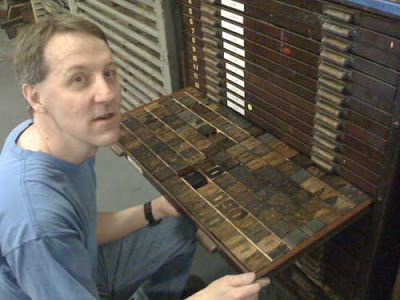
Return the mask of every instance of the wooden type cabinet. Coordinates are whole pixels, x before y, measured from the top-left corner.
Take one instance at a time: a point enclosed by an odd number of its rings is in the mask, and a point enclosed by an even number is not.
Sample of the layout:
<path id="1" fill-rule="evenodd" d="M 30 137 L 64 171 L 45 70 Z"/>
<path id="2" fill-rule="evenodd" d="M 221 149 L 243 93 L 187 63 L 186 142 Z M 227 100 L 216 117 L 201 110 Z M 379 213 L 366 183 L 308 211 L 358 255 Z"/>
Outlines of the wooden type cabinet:
<path id="1" fill-rule="evenodd" d="M 122 135 L 117 147 L 138 165 L 156 186 L 180 209 L 189 215 L 234 266 L 243 271 L 255 271 L 258 276 L 268 275 L 279 281 L 288 289 L 305 299 L 360 299 L 381 300 L 390 299 L 399 263 L 399 235 L 400 211 L 398 198 L 400 105 L 399 101 L 400 43 L 400 5 L 391 2 L 389 12 L 373 8 L 389 1 L 359 1 L 251 0 L 182 0 L 185 49 L 184 71 L 187 85 L 194 87 L 180 91 L 126 114 L 121 125 Z"/>

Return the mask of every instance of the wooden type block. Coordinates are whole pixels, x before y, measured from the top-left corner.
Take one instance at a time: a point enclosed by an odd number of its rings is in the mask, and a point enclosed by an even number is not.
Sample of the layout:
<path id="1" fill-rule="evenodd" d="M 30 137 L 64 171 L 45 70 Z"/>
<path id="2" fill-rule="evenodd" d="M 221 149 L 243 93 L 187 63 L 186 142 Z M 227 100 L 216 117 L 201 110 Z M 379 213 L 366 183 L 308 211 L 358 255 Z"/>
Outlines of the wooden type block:
<path id="1" fill-rule="evenodd" d="M 219 164 L 224 161 L 230 158 L 229 157 L 224 151 L 222 151 L 218 153 L 210 158 L 210 160 L 214 162 L 215 164 Z"/>
<path id="2" fill-rule="evenodd" d="M 274 151 L 270 147 L 264 144 L 262 144 L 252 149 L 252 152 L 258 156 L 260 157 L 264 156 L 272 151 Z"/>
<path id="3" fill-rule="evenodd" d="M 228 238 L 237 235 L 237 230 L 235 227 L 225 220 L 221 223 L 217 226 L 216 226 L 211 230 L 214 235 L 220 240 L 222 241 L 224 238 Z"/>
<path id="4" fill-rule="evenodd" d="M 302 242 L 303 242 L 309 238 L 309 236 L 304 232 L 300 229 L 297 228 L 286 235 L 283 239 L 283 240 L 289 247 L 294 248 L 300 244 Z"/>
<path id="5" fill-rule="evenodd" d="M 280 244 L 280 245 L 268 254 L 269 257 L 274 260 L 288 252 L 291 249 L 288 246 L 283 243 Z"/>
<path id="6" fill-rule="evenodd" d="M 140 123 L 144 124 L 149 123 L 154 120 L 154 116 L 146 111 L 142 109 L 138 109 L 140 110 L 135 110 L 130 112 L 130 114 L 136 118 Z"/>
<path id="7" fill-rule="evenodd" d="M 216 154 L 218 151 L 209 140 L 204 137 L 198 133 L 192 128 L 187 128 L 179 133 L 181 134 L 180 135 L 190 142 L 192 144 L 199 150 L 205 154 L 207 156 L 212 156 L 212 154 L 210 153 Z"/>
<path id="8" fill-rule="evenodd" d="M 319 210 L 326 205 L 324 201 L 322 201 L 320 197 L 318 195 L 314 195 L 309 199 L 302 199 L 306 201 L 298 203 L 309 212 L 311 213 L 315 213 Z M 293 196 L 292 197 L 293 199 Z"/>
<path id="9" fill-rule="evenodd" d="M 246 259 L 245 259 L 244 263 L 246 267 L 250 270 L 252 270 L 255 272 L 262 269 L 268 265 L 268 264 L 272 261 L 259 251 L 257 252 L 256 252 L 252 255 Z"/>
<path id="10" fill-rule="evenodd" d="M 154 101 L 149 103 L 143 108 L 147 111 L 150 112 L 160 107 L 160 101 Z"/>
<path id="11" fill-rule="evenodd" d="M 322 179 L 327 173 L 322 170 L 319 168 L 315 166 L 310 166 L 312 167 L 307 168 L 307 170 L 305 170 L 315 177 L 320 178 L 318 179 Z"/>
<path id="12" fill-rule="evenodd" d="M 312 177 L 314 176 L 311 177 L 302 183 L 301 182 L 301 187 L 313 194 L 315 194 L 327 187 L 326 183 L 325 183 L 316 177 Z"/>
<path id="13" fill-rule="evenodd" d="M 222 224 L 224 221 L 225 223 L 225 218 L 223 217 L 219 214 L 215 212 L 216 213 L 210 214 L 208 215 L 203 222 L 204 225 L 212 232 L 214 228 L 216 228 Z M 215 214 L 215 218 L 214 216 Z"/>
<path id="14" fill-rule="evenodd" d="M 298 151 L 297 151 L 291 147 L 285 144 L 284 145 L 276 146 L 278 147 L 274 148 L 276 152 L 277 152 L 290 159 L 291 158 L 298 154 Z"/>
<path id="15" fill-rule="evenodd" d="M 152 175 L 158 180 L 161 182 L 163 182 L 169 178 L 170 178 L 175 175 L 175 173 L 171 168 L 164 164 L 160 164 L 156 169 L 152 171 Z"/>
<path id="16" fill-rule="evenodd" d="M 144 144 L 139 140 L 135 139 L 127 143 L 128 144 L 122 145 L 129 151 L 127 152 L 133 151 L 133 150 L 138 148 Z"/>
<path id="17" fill-rule="evenodd" d="M 311 178 L 312 178 L 312 175 L 303 169 L 300 169 L 299 171 L 291 175 L 290 178 L 294 181 L 300 185 L 302 184 Z"/>
<path id="18" fill-rule="evenodd" d="M 213 182 L 217 185 L 223 190 L 236 183 L 237 181 L 235 178 L 228 173 L 225 173 L 220 176 L 216 178 Z"/>
<path id="19" fill-rule="evenodd" d="M 199 102 L 197 101 L 192 97 L 189 96 L 178 100 L 178 102 L 188 108 L 190 108 Z"/>
<path id="20" fill-rule="evenodd" d="M 236 127 L 234 127 L 226 129 L 226 134 L 236 142 L 239 143 L 243 141 L 249 137 L 250 135 L 248 132 L 244 131 L 243 130 Z M 236 123 L 235 125 L 237 125 Z"/>
<path id="21" fill-rule="evenodd" d="M 258 140 L 254 137 L 251 137 L 241 142 L 240 144 L 245 147 L 249 150 L 251 150 L 257 147 L 258 146 L 262 146 L 263 143 Z"/>
<path id="22" fill-rule="evenodd" d="M 241 222 L 236 222 L 234 221 L 235 226 L 237 226 L 246 236 L 248 238 L 253 242 L 256 243 L 260 242 L 264 237 L 269 235 L 272 233 L 265 226 L 260 223 L 257 219 L 250 215 L 245 215 L 247 216 L 239 221 Z"/>
<path id="23" fill-rule="evenodd" d="M 247 150 L 243 145 L 239 144 L 236 145 L 230 148 L 225 150 L 227 154 L 229 154 L 231 156 L 236 158 L 237 157 L 242 154 L 246 152 Z"/>
<path id="24" fill-rule="evenodd" d="M 348 184 L 346 185 L 341 187 L 338 191 L 347 197 L 354 203 L 358 204 L 364 201 L 369 198 L 367 194 L 362 191 L 354 186 L 350 184 Z"/>
<path id="25" fill-rule="evenodd" d="M 253 171 L 255 171 L 267 165 L 267 163 L 261 158 L 257 158 L 250 161 L 246 164 L 247 167 Z M 238 159 L 240 160 L 239 156 Z"/>
<path id="26" fill-rule="evenodd" d="M 123 121 L 122 123 L 129 131 L 134 132 L 135 132 L 135 130 L 141 127 L 141 125 L 139 121 L 135 118 L 133 117 L 129 117 L 129 118 Z"/>
<path id="27" fill-rule="evenodd" d="M 257 199 L 257 200 L 250 203 L 245 207 L 250 213 L 256 217 L 257 217 L 263 212 L 261 211 L 267 210 L 271 208 L 271 205 L 265 201 L 261 200 L 262 199 Z"/>
<path id="28" fill-rule="evenodd" d="M 279 186 L 282 182 L 286 180 L 287 178 L 286 174 L 283 173 L 279 171 L 279 170 L 268 165 L 265 166 L 255 171 L 258 176 L 262 178 L 265 184 L 264 185 L 268 184 L 266 183 L 271 183 L 275 186 Z"/>
<path id="29" fill-rule="evenodd" d="M 290 197 L 292 197 L 292 195 L 295 195 L 301 188 L 299 185 L 290 179 L 286 179 L 288 180 L 283 181 L 281 185 L 277 187 L 279 190 Z"/>
<path id="30" fill-rule="evenodd" d="M 219 166 L 216 166 L 212 168 L 207 170 L 205 173 L 209 179 L 214 179 L 220 176 L 224 173 L 224 169 Z"/>
<path id="31" fill-rule="evenodd" d="M 124 126 L 120 131 L 120 135 L 118 141 L 121 145 L 125 145 L 131 141 L 137 138 L 129 132 Z"/>
<path id="32" fill-rule="evenodd" d="M 263 211 L 259 214 L 257 218 L 261 222 L 269 228 L 272 228 L 273 225 L 276 224 L 282 220 L 283 220 L 284 217 L 272 207 L 271 208 Z"/>
<path id="33" fill-rule="evenodd" d="M 290 176 L 299 171 L 300 171 L 300 167 L 293 163 L 294 162 L 288 161 L 284 163 L 277 167 L 277 169 L 288 176 Z"/>
<path id="34" fill-rule="evenodd" d="M 350 199 L 344 196 L 340 196 L 338 197 L 334 197 L 325 202 L 327 203 L 327 204 L 332 206 L 338 213 L 343 214 L 354 208 L 356 204 L 351 201 L 350 200 Z"/>
<path id="35" fill-rule="evenodd" d="M 321 221 L 327 225 L 332 223 L 341 215 L 335 209 L 328 205 L 324 205 L 324 206 L 314 213 L 314 217 Z"/>
<path id="36" fill-rule="evenodd" d="M 291 161 L 300 167 L 304 169 L 308 169 L 309 167 L 314 166 L 314 164 L 309 157 L 303 154 L 299 153 L 297 155 L 291 158 Z"/>
<path id="37" fill-rule="evenodd" d="M 239 165 L 240 163 L 239 161 L 233 158 L 230 158 L 226 160 L 221 163 L 221 165 L 226 171 L 227 169 L 227 171 L 232 169 Z"/>
<path id="38" fill-rule="evenodd" d="M 251 127 L 247 129 L 248 133 L 252 136 L 258 137 L 260 135 L 264 133 L 264 130 L 261 128 L 257 126 L 254 125 L 252 126 Z"/>
<path id="39" fill-rule="evenodd" d="M 226 245 L 239 261 L 243 261 L 247 258 L 254 254 L 257 250 L 255 246 L 253 245 L 240 234 L 238 232 L 238 234 L 231 236 L 227 238 L 223 239 L 224 244 Z"/>
<path id="40" fill-rule="evenodd" d="M 221 115 L 225 117 L 237 126 L 241 128 L 243 130 L 248 133 L 248 129 L 252 127 L 253 125 L 250 121 L 244 118 L 230 109 L 230 108 L 220 105 L 216 111 L 217 112 L 221 114 Z"/>
<path id="41" fill-rule="evenodd" d="M 265 237 L 260 241 L 257 244 L 257 245 L 264 253 L 268 254 L 273 252 L 277 250 L 277 248 L 281 246 L 282 242 L 281 241 L 278 237 L 273 234 L 270 234 Z"/>
<path id="42" fill-rule="evenodd" d="M 272 195 L 268 201 L 268 204 L 272 206 L 277 211 L 283 215 L 286 216 L 291 216 L 296 214 L 299 209 L 299 206 L 295 205 L 293 201 L 286 195 L 280 192 L 277 193 L 273 195 Z"/>
<path id="43" fill-rule="evenodd" d="M 305 224 L 301 227 L 301 230 L 310 236 L 314 235 L 325 227 L 325 224 L 320 221 L 317 219 L 314 218 L 310 220 Z"/>
<path id="44" fill-rule="evenodd" d="M 251 161 L 255 160 L 257 157 L 256 155 L 251 152 L 247 150 L 247 151 L 243 153 L 236 157 L 236 159 L 242 163 L 242 164 L 246 164 L 250 162 Z"/>
<path id="45" fill-rule="evenodd" d="M 235 201 L 241 205 L 241 206 L 246 207 L 252 203 L 256 203 L 261 202 L 265 203 L 267 202 L 263 201 L 257 197 L 257 195 L 248 190 L 246 190 L 238 194 L 234 197 Z"/>
<path id="46" fill-rule="evenodd" d="M 192 191 L 190 187 L 185 183 L 183 179 L 177 176 L 174 176 L 164 181 L 163 184 L 164 187 L 175 196 L 178 196 L 186 192 L 191 191 Z"/>
<path id="47" fill-rule="evenodd" d="M 203 135 L 203 136 L 208 137 L 211 135 L 216 134 L 216 129 L 213 127 L 207 124 L 206 124 L 202 125 L 202 126 L 198 128 L 198 132 Z"/>
<path id="48" fill-rule="evenodd" d="M 230 148 L 235 145 L 237 144 L 234 141 L 227 137 L 224 137 L 222 140 L 217 143 L 217 146 L 225 150 L 226 149 Z"/>
<path id="49" fill-rule="evenodd" d="M 282 218 L 281 220 L 276 223 L 270 225 L 269 227 L 272 232 L 281 239 L 282 239 L 288 234 L 293 231 L 297 228 L 295 223 L 291 222 L 285 218 Z"/>
<path id="50" fill-rule="evenodd" d="M 185 109 L 185 108 L 181 105 L 176 102 L 171 96 L 164 101 L 160 101 L 162 102 L 160 104 L 165 108 L 171 112 L 172 112 L 176 115 L 186 110 Z"/>
<path id="51" fill-rule="evenodd" d="M 146 147 L 144 145 L 140 145 L 140 146 L 129 151 L 129 153 L 133 156 L 139 161 L 150 171 L 154 170 L 161 162 L 161 160 L 153 153 Z"/>
<path id="52" fill-rule="evenodd" d="M 243 165 L 238 165 L 238 166 L 230 170 L 229 173 L 234 176 L 237 180 L 241 182 L 247 187 L 254 192 L 258 192 L 257 191 L 262 189 L 266 184 L 265 180 L 262 178 L 258 177 L 247 167 Z"/>
<path id="53" fill-rule="evenodd" d="M 256 139 L 267 145 L 269 143 L 277 140 L 273 135 L 267 132 L 257 137 Z"/>
<path id="54" fill-rule="evenodd" d="M 225 192 L 231 196 L 233 198 L 235 198 L 238 194 L 247 190 L 247 187 L 241 183 L 239 182 L 237 182 L 233 184 L 226 188 L 225 187 Z"/>
<path id="55" fill-rule="evenodd" d="M 295 203 L 298 205 L 303 206 L 307 204 L 313 197 L 313 195 L 309 192 L 301 188 L 295 192 L 290 195 L 290 196 L 294 203 Z"/>
<path id="56" fill-rule="evenodd" d="M 262 158 L 267 164 L 273 167 L 276 167 L 288 161 L 288 158 L 275 151 L 273 151 L 262 157 Z"/>
<path id="57" fill-rule="evenodd" d="M 278 193 L 278 191 L 274 186 L 273 188 L 272 184 L 269 184 L 267 185 L 256 193 L 256 195 L 260 198 L 265 202 L 269 201 L 271 197 L 277 193 Z"/>

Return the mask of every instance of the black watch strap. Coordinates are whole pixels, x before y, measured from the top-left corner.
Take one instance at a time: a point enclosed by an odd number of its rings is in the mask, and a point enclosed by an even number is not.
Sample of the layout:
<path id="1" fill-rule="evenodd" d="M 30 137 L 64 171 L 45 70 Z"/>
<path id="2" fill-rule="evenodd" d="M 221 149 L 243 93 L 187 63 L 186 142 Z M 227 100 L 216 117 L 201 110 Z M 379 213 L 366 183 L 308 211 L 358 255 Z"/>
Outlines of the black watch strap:
<path id="1" fill-rule="evenodd" d="M 147 225 L 150 226 L 154 226 L 160 223 L 161 221 L 162 220 L 157 220 L 157 222 L 154 218 L 152 211 L 151 201 L 144 204 L 144 211 L 145 217 L 149 224 Z"/>

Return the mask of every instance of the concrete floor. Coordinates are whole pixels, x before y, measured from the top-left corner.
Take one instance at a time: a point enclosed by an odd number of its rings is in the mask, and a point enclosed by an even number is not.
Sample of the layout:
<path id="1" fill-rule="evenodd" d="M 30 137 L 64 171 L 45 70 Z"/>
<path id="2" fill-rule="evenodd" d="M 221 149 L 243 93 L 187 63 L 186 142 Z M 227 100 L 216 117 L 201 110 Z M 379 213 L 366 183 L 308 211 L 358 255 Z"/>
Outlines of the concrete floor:
<path id="1" fill-rule="evenodd" d="M 98 189 L 97 196 L 99 209 L 104 210 L 119 210 L 127 207 L 145 202 L 154 198 L 159 195 L 158 191 L 124 158 L 118 158 L 109 148 L 99 149 L 96 161 L 96 166 L 98 181 Z M 27 115 L 26 105 L 14 76 L 12 65 L 12 41 L 9 41 L 4 31 L 0 31 L 0 146 L 1 148 L 10 130 L 22 121 L 27 119 Z M 226 274 L 233 274 L 235 272 L 218 253 L 210 254 L 200 245 L 197 250 L 193 264 L 192 273 L 200 275 L 207 283 L 212 281 Z"/>

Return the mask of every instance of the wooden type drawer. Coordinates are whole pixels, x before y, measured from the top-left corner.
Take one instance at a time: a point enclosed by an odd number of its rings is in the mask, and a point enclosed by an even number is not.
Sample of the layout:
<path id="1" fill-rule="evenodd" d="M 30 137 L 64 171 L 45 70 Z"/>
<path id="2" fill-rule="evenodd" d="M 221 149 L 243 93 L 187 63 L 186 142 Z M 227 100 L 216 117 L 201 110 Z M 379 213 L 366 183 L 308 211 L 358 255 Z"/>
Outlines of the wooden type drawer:
<path id="1" fill-rule="evenodd" d="M 196 223 L 217 245 L 223 254 L 241 271 L 254 271 L 260 277 L 277 271 L 314 246 L 328 240 L 338 231 L 345 227 L 356 218 L 367 212 L 372 199 L 340 177 L 317 172 L 298 152 L 273 136 L 267 133 L 252 137 L 248 132 L 218 113 L 219 109 L 217 104 L 208 101 L 192 88 L 188 88 L 132 111 L 124 116 L 123 129 L 119 145 L 171 202 L 193 219 Z M 159 140 L 178 149 L 181 143 L 189 143 L 193 149 L 198 147 L 190 143 L 195 131 L 205 138 L 203 126 L 213 127 L 226 138 L 238 141 L 227 149 L 204 156 L 203 161 L 190 165 L 205 177 L 207 184 L 201 187 L 193 188 L 185 176 L 169 172 L 168 176 L 164 174 L 165 170 L 172 169 L 169 162 L 160 155 L 159 147 L 163 148 Z M 175 138 L 169 137 L 170 133 L 163 132 L 161 123 L 174 132 Z M 150 156 L 159 160 L 161 165 L 148 165 Z M 207 139 L 216 148 L 223 144 L 213 144 L 216 135 L 209 135 Z M 188 127 L 193 131 L 188 135 L 184 135 Z M 148 155 L 143 155 L 141 149 L 147 149 Z M 168 123 L 177 125 L 173 130 Z M 175 124 L 183 122 L 188 124 L 180 126 Z M 146 135 L 149 131 L 153 134 Z"/>
<path id="2" fill-rule="evenodd" d="M 323 25 L 328 31 L 332 29 L 333 38 L 336 36 L 336 28 L 340 28 L 340 33 L 345 32 L 352 40 L 349 51 L 354 54 L 376 62 L 385 66 L 399 70 L 399 56 L 400 52 L 396 46 L 400 41 L 394 38 L 378 33 L 353 25 L 348 25 L 345 29 L 338 25 L 333 21 L 323 19 L 320 15 L 314 14 L 318 19 L 322 18 L 318 25 L 313 26 L 303 23 L 303 26 L 296 26 L 296 30 L 292 28 L 293 24 L 281 23 L 285 18 L 277 17 L 277 15 L 272 16 L 273 20 L 265 22 L 261 21 L 263 17 L 258 18 L 250 13 L 258 15 L 263 14 L 268 19 L 271 14 L 251 5 L 247 4 L 245 6 L 247 11 L 250 15 L 248 16 L 237 10 L 232 9 L 228 7 L 220 6 L 222 8 L 244 17 L 243 27 L 254 30 L 264 34 L 268 34 L 265 30 L 261 30 L 261 27 L 266 26 L 264 23 L 281 28 L 304 35 L 306 43 L 310 43 L 310 36 L 314 39 L 317 44 L 314 49 L 314 53 L 319 54 L 319 43 L 322 38 L 322 34 L 321 29 Z M 275 19 L 279 19 L 278 23 L 275 22 Z M 287 14 L 284 10 L 281 14 Z M 372 40 L 378 42 L 372 44 Z M 288 30 L 288 25 L 291 29 Z M 280 38 L 279 35 L 275 38 Z"/>

